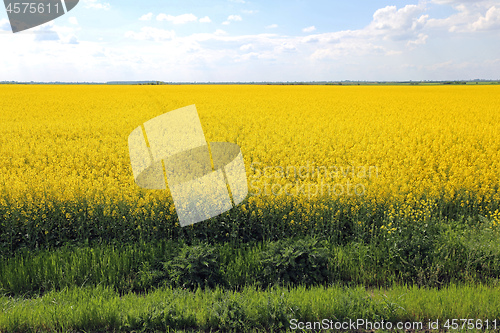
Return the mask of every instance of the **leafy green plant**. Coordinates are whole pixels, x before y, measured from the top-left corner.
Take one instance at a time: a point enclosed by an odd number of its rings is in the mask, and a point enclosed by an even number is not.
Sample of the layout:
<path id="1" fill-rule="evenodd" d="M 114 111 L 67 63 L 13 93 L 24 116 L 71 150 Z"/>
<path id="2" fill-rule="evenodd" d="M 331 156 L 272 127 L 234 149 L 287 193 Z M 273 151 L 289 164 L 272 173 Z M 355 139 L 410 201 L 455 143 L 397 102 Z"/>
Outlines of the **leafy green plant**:
<path id="1" fill-rule="evenodd" d="M 172 283 L 176 286 L 185 288 L 194 289 L 198 287 L 203 288 L 209 287 L 210 288 L 223 284 L 220 272 L 220 262 L 219 255 L 215 248 L 207 244 L 199 244 L 201 245 L 191 246 L 185 245 L 177 256 L 165 264 L 164 266 Z"/>
<path id="2" fill-rule="evenodd" d="M 262 263 L 264 267 L 262 275 L 263 282 L 268 285 L 277 281 L 283 284 L 304 284 L 309 285 L 320 284 L 328 281 L 329 277 L 329 252 L 325 245 L 314 239 L 309 238 L 296 241 L 292 240 L 280 241 L 271 243 L 267 251 L 264 251 L 262 255 Z"/>

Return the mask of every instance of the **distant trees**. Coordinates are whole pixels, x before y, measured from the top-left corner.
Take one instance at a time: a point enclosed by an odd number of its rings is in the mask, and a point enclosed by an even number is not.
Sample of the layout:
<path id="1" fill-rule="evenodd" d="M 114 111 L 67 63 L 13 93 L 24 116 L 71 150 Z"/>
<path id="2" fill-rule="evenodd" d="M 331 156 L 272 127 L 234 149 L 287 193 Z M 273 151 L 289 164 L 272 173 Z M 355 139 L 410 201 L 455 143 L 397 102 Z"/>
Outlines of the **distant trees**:
<path id="1" fill-rule="evenodd" d="M 165 85 L 168 84 L 162 81 L 150 81 L 152 82 L 139 83 L 139 85 Z"/>
<path id="2" fill-rule="evenodd" d="M 462 84 L 466 84 L 466 81 L 445 81 L 441 84 L 447 85 L 456 84 L 454 85 Z"/>

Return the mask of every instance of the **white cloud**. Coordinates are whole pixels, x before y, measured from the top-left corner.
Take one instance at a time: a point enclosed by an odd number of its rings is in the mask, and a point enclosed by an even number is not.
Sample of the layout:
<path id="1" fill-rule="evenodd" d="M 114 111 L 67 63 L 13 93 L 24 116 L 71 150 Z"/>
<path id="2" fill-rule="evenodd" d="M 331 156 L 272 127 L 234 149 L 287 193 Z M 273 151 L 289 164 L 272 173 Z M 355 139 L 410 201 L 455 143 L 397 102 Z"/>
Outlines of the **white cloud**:
<path id="1" fill-rule="evenodd" d="M 78 21 L 76 17 L 69 17 L 68 19 L 69 23 L 73 24 L 74 25 L 78 25 Z"/>
<path id="2" fill-rule="evenodd" d="M 403 51 L 399 50 L 389 50 L 385 52 L 385 55 L 390 56 L 397 56 L 403 54 Z"/>
<path id="3" fill-rule="evenodd" d="M 6 19 L 0 19 L 0 31 L 11 31 L 11 29 L 9 21 Z"/>
<path id="4" fill-rule="evenodd" d="M 227 32 L 221 29 L 217 29 L 214 33 L 215 36 L 219 36 L 226 35 L 227 33 Z"/>
<path id="5" fill-rule="evenodd" d="M 429 36 L 423 33 L 420 33 L 418 36 L 418 38 L 414 40 L 411 40 L 407 42 L 407 46 L 409 46 L 411 47 L 425 44 Z"/>
<path id="6" fill-rule="evenodd" d="M 172 30 L 168 30 L 160 29 L 152 27 L 144 27 L 138 32 L 129 31 L 125 33 L 125 37 L 137 40 L 161 41 L 170 40 L 175 37 L 175 32 Z"/>
<path id="7" fill-rule="evenodd" d="M 227 21 L 242 21 L 242 17 L 239 15 L 229 15 L 227 19 Z"/>
<path id="8" fill-rule="evenodd" d="M 500 28 L 500 7 L 498 8 L 494 6 L 492 6 L 492 7 L 488 9 L 485 15 L 480 17 L 476 22 L 472 23 L 471 27 L 473 31 L 482 30 L 488 30 Z"/>
<path id="9" fill-rule="evenodd" d="M 388 6 L 377 10 L 373 15 L 373 20 L 368 25 L 361 29 L 353 30 L 348 30 L 326 33 L 310 35 L 301 39 L 301 43 L 305 45 L 310 45 L 311 50 L 311 60 L 317 60 L 328 59 L 332 58 L 337 59 L 368 56 L 371 54 L 375 56 L 380 55 L 393 55 L 402 54 L 405 49 L 413 49 L 418 46 L 426 43 L 429 35 L 424 32 L 428 16 L 423 14 L 426 8 L 422 5 L 408 5 L 399 9 L 395 6 Z M 305 48 L 299 44 L 297 48 Z"/>
<path id="10" fill-rule="evenodd" d="M 498 6 L 499 2 L 496 0 L 479 0 L 475 1 L 459 0 L 432 0 L 433 3 L 444 5 L 451 5 L 456 12 L 456 13 L 445 18 L 441 19 L 428 19 L 428 26 L 432 28 L 440 29 L 455 33 L 467 33 L 479 31 L 493 30 L 500 27 L 500 15 Z"/>
<path id="11" fill-rule="evenodd" d="M 194 34 L 184 38 L 186 39 L 200 41 L 208 41 L 213 40 L 221 42 L 235 43 L 239 43 L 242 45 L 246 43 L 253 43 L 256 45 L 261 45 L 268 44 L 273 46 L 279 44 L 278 41 L 286 41 L 286 36 L 278 40 L 279 36 L 275 34 L 263 34 L 251 35 L 229 36 L 224 30 L 218 29 L 213 34 L 207 33 L 202 33 Z"/>
<path id="12" fill-rule="evenodd" d="M 230 2 L 239 3 L 243 4 L 247 2 L 244 0 L 229 0 Z"/>
<path id="13" fill-rule="evenodd" d="M 421 69 L 425 69 L 433 71 L 439 70 L 444 68 L 447 69 L 448 69 L 457 65 L 451 60 L 448 60 L 448 61 L 436 63 L 430 64 L 432 65 L 420 66 Z"/>
<path id="14" fill-rule="evenodd" d="M 248 52 L 250 53 L 243 54 L 236 57 L 235 62 L 242 62 L 254 60 L 265 59 L 270 59 L 274 58 L 273 55 L 267 52 L 266 53 L 252 52 Z"/>
<path id="15" fill-rule="evenodd" d="M 241 11 L 245 14 L 254 14 L 258 12 L 258 10 L 243 10 Z"/>
<path id="16" fill-rule="evenodd" d="M 54 24 L 50 23 L 38 27 L 31 31 L 36 32 L 34 40 L 38 42 L 51 41 L 59 41 L 60 39 L 59 35 L 52 29 Z"/>
<path id="17" fill-rule="evenodd" d="M 240 50 L 245 51 L 249 51 L 253 49 L 254 48 L 253 44 L 245 44 L 241 46 L 240 49 Z"/>
<path id="18" fill-rule="evenodd" d="M 11 46 L 16 49 L 16 55 L 7 57 L 0 55 L 0 62 L 6 66 L 2 71 L 2 76 L 9 80 L 28 81 L 66 81 L 70 82 L 81 81 L 91 81 L 90 77 L 95 75 L 100 76 L 102 73 L 100 64 L 92 59 L 91 54 L 95 52 L 96 47 L 99 43 L 87 42 L 76 44 L 76 38 L 65 40 L 65 36 L 58 32 L 60 40 L 47 40 L 40 42 L 34 42 L 35 38 L 39 35 L 35 27 L 24 32 L 2 36 L 3 42 L 7 42 Z M 47 24 L 53 29 L 59 31 L 63 27 Z M 71 29 L 75 30 L 77 28 L 73 27 Z"/>
<path id="19" fill-rule="evenodd" d="M 222 22 L 223 25 L 229 25 L 231 22 L 242 21 L 242 17 L 239 15 L 229 15 L 226 21 Z"/>
<path id="20" fill-rule="evenodd" d="M 267 29 L 273 29 L 278 27 L 278 25 L 276 24 L 272 24 L 265 27 Z"/>
<path id="21" fill-rule="evenodd" d="M 139 18 L 139 20 L 144 21 L 150 21 L 152 19 L 153 15 L 153 13 L 151 12 L 148 13 L 143 15 Z"/>
<path id="22" fill-rule="evenodd" d="M 347 56 L 350 57 L 361 57 L 372 55 L 372 56 L 379 55 L 383 55 L 390 51 L 382 46 L 371 43 L 362 43 L 355 41 L 350 41 L 348 42 L 342 43 L 326 48 L 319 48 L 311 55 L 311 59 L 315 60 L 334 59 L 341 59 Z"/>
<path id="23" fill-rule="evenodd" d="M 406 36 L 409 32 L 421 29 L 425 24 L 428 18 L 428 15 L 419 15 L 425 11 L 424 5 L 407 5 L 404 7 L 399 9 L 395 6 L 387 6 L 376 11 L 373 15 L 373 20 L 370 25 L 370 28 L 381 31 L 384 33 L 390 33 L 393 37 L 394 35 L 401 36 Z"/>
<path id="24" fill-rule="evenodd" d="M 471 19 L 471 14 L 465 6 L 459 5 L 454 8 L 459 12 L 457 13 L 445 18 L 439 19 L 430 18 L 427 23 L 428 27 L 444 31 L 455 32 L 460 31 L 464 31 L 467 25 L 472 23 L 478 17 Z"/>
<path id="25" fill-rule="evenodd" d="M 102 2 L 99 0 L 82 0 L 83 4 L 84 4 L 85 8 L 99 9 L 108 10 L 112 7 L 111 6 L 110 4 L 106 2 Z"/>
<path id="26" fill-rule="evenodd" d="M 177 16 L 167 15 L 162 13 L 158 15 L 157 15 L 156 19 L 159 21 L 166 21 L 171 22 L 174 24 L 185 24 L 185 23 L 197 21 L 198 19 L 195 15 L 190 13 L 188 14 L 182 14 Z"/>
<path id="27" fill-rule="evenodd" d="M 44 24 L 22 32 L 18 34 L 12 35 L 16 38 L 21 35 L 31 36 L 33 42 L 43 42 L 43 44 L 50 44 L 52 48 L 54 43 L 59 45 L 70 44 L 78 44 L 80 43 L 78 39 L 77 34 L 81 29 L 76 21 L 69 18 L 69 20 L 73 25 L 63 25 L 65 26 L 58 25 L 53 21 L 48 22 Z"/>
<path id="28" fill-rule="evenodd" d="M 303 29 L 302 30 L 302 31 L 308 33 L 312 32 L 316 30 L 316 27 L 314 26 L 309 26 L 311 27 L 307 27 Z"/>
<path id="29" fill-rule="evenodd" d="M 279 45 L 274 48 L 275 53 L 290 52 L 297 51 L 297 46 L 295 41 L 293 40 L 291 41 L 284 41 Z"/>
<path id="30" fill-rule="evenodd" d="M 199 19 L 199 22 L 204 23 L 208 23 L 212 22 L 210 18 L 207 16 L 204 17 Z"/>
<path id="31" fill-rule="evenodd" d="M 71 36 L 70 36 L 67 42 L 67 44 L 75 44 L 73 45 L 79 44 L 78 38 L 74 35 L 73 35 Z"/>

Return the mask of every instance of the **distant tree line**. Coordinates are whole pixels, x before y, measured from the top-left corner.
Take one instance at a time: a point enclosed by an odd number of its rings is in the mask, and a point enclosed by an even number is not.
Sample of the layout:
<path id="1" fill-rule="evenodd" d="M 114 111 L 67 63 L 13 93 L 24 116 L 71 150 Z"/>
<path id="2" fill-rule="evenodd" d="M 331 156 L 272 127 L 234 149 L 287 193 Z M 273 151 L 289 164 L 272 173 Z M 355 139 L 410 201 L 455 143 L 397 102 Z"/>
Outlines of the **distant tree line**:
<path id="1" fill-rule="evenodd" d="M 139 85 L 165 85 L 168 84 L 162 81 L 150 81 L 152 82 L 139 83 Z"/>
<path id="2" fill-rule="evenodd" d="M 456 84 L 454 85 L 463 84 L 465 85 L 466 83 L 466 81 L 445 81 L 441 84 L 447 85 Z M 476 83 L 477 85 L 477 82 Z"/>

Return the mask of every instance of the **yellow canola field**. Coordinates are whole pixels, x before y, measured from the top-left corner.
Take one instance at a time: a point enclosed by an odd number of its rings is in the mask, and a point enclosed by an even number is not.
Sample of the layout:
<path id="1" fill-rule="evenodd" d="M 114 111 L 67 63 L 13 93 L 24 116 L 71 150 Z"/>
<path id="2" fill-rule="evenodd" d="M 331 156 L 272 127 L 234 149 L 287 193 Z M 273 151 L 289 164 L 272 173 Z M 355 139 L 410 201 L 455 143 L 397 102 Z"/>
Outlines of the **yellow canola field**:
<path id="1" fill-rule="evenodd" d="M 134 183 L 128 152 L 127 139 L 132 130 L 149 119 L 169 111 L 192 104 L 196 105 L 207 140 L 238 143 L 245 159 L 250 198 L 239 210 L 254 209 L 257 215 L 266 207 L 279 208 L 281 203 L 293 201 L 308 207 L 301 218 L 308 219 L 319 205 L 324 208 L 329 199 L 350 204 L 354 211 L 362 204 L 391 206 L 396 203 L 429 202 L 458 202 L 463 207 L 481 207 L 485 215 L 498 215 L 500 172 L 500 86 L 244 86 L 222 85 L 138 86 L 41 86 L 1 85 L 0 93 L 0 206 L 25 210 L 34 205 L 51 205 L 55 202 L 77 202 L 83 200 L 108 207 L 107 215 L 117 214 L 112 207 L 118 202 L 132 203 L 138 212 L 145 203 L 158 201 L 158 206 L 169 193 L 139 189 Z M 162 214 L 174 214 L 174 207 L 157 207 Z"/>

